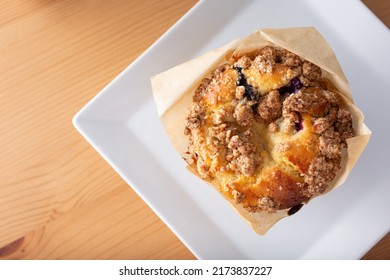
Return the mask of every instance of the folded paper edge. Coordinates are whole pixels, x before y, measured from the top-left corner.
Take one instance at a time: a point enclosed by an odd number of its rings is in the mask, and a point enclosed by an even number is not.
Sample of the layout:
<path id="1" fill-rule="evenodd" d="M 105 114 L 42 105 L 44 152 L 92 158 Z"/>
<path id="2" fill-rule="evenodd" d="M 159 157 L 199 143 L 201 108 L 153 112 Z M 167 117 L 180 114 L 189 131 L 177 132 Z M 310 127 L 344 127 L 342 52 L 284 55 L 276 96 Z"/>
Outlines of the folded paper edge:
<path id="1" fill-rule="evenodd" d="M 151 78 L 154 99 L 155 99 L 159 115 L 163 122 L 165 128 L 167 129 L 167 124 L 164 120 L 171 107 L 177 103 L 192 89 L 196 88 L 196 85 L 200 83 L 202 77 L 206 76 L 210 73 L 210 69 L 213 69 L 225 59 L 229 59 L 228 55 L 232 55 L 232 51 L 237 51 L 244 42 L 252 36 L 262 36 L 274 41 L 269 45 L 279 46 L 295 53 L 293 48 L 284 46 L 284 43 L 279 44 L 275 43 L 276 39 L 275 32 L 297 30 L 301 30 L 303 33 L 308 32 L 315 34 L 327 49 L 336 65 L 335 67 L 320 67 L 328 73 L 332 82 L 335 80 L 333 75 L 337 76 L 338 83 L 334 83 L 340 94 L 350 101 L 361 117 L 358 117 L 360 132 L 358 136 L 347 140 L 348 146 L 347 172 L 344 171 L 337 179 L 338 184 L 334 184 L 327 189 L 330 191 L 339 186 L 346 180 L 352 168 L 356 163 L 361 154 L 365 148 L 371 136 L 371 132 L 363 122 L 364 116 L 358 108 L 354 105 L 350 87 L 345 75 L 341 68 L 336 56 L 332 49 L 321 34 L 314 27 L 305 27 L 303 28 L 273 29 L 265 29 L 256 31 L 245 38 L 236 40 L 216 50 L 206 53 L 198 58 L 179 65 L 155 76 Z M 257 219 L 252 215 L 247 215 L 250 213 L 225 197 L 224 198 L 228 200 L 235 210 L 239 212 L 242 216 L 258 234 L 264 234 L 281 219 L 287 215 L 287 210 L 279 210 L 272 220 L 267 223 L 259 223 Z M 193 68 L 200 65 L 200 69 L 196 69 L 196 80 L 193 72 L 188 79 L 185 91 L 181 92 L 181 95 L 170 99 L 168 95 L 161 94 L 169 88 L 173 88 L 170 80 L 164 80 L 167 76 L 179 74 L 180 78 L 185 77 L 182 72 L 187 68 Z M 315 58 L 311 58 L 298 54 L 302 57 L 318 65 Z M 359 149 L 353 153 L 350 150 L 356 149 L 355 144 L 359 144 Z M 272 217 L 272 214 L 266 214 L 267 217 Z M 200 176 L 195 169 L 195 175 Z M 186 82 L 182 80 L 181 83 Z"/>

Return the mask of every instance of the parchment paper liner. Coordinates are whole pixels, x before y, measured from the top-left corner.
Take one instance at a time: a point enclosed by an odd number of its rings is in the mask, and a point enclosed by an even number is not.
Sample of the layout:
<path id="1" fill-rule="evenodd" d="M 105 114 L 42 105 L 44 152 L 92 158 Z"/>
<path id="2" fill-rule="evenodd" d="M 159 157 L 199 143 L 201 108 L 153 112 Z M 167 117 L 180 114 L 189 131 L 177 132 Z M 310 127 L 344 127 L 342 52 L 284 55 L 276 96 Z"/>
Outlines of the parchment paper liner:
<path id="1" fill-rule="evenodd" d="M 173 145 L 182 157 L 186 157 L 188 139 L 184 135 L 186 112 L 192 100 L 193 93 L 203 78 L 209 76 L 212 70 L 230 60 L 233 55 L 245 54 L 268 45 L 284 48 L 321 67 L 323 71 L 323 77 L 331 81 L 341 95 L 353 117 L 353 123 L 357 136 L 348 140 L 348 151 L 344 151 L 341 164 L 342 168 L 338 175 L 328 188 L 327 193 L 339 186 L 345 181 L 369 140 L 371 132 L 363 122 L 364 116 L 360 110 L 354 105 L 351 91 L 346 78 L 331 48 L 315 28 L 309 27 L 301 28 L 275 29 L 266 29 L 258 30 L 245 38 L 233 41 L 224 46 L 155 76 L 151 79 L 154 98 L 156 103 L 159 116 Z M 228 199 L 234 207 L 247 221 L 257 233 L 263 235 L 280 219 L 287 216 L 288 209 L 278 211 L 274 214 L 264 213 L 251 213 L 232 200 Z M 188 166 L 188 169 L 200 178 L 194 166 Z M 213 185 L 217 190 L 217 186 Z"/>

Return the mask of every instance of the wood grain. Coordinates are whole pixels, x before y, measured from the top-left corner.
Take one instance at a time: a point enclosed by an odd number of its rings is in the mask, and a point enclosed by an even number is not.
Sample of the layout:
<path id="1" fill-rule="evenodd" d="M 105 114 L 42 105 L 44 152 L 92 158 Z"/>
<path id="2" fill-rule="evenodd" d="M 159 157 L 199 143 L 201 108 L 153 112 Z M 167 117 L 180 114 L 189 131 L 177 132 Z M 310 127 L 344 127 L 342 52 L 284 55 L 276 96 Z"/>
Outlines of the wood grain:
<path id="1" fill-rule="evenodd" d="M 76 0 L 58 1 L 11 1 L 3 1 L 0 13 L 0 130 L 1 134 L 0 203 L 0 247 L 24 236 L 23 244 L 3 252 L 4 258 L 121 258 L 193 258 L 192 254 L 181 243 L 74 129 L 71 120 L 75 113 L 159 37 L 193 5 L 196 1 L 106 1 L 102 0 L 80 1 Z M 109 201 L 114 205 L 123 207 L 110 209 Z M 95 216 L 96 210 L 103 216 L 99 220 Z M 99 243 L 114 246 L 110 250 Z M 114 218 L 123 220 L 112 225 Z"/>
<path id="2" fill-rule="evenodd" d="M 103 0 L 2 0 L 0 12 L 0 233 L 0 258 L 9 259 L 195 259 L 192 254 L 131 189 L 73 128 L 71 120 L 75 113 L 159 37 L 195 4 L 195 0 L 169 0 L 165 1 L 151 0 L 138 1 L 116 0 L 107 1 Z M 382 258 L 390 259 L 390 238 L 386 237 L 364 257 L 370 259 Z M 375 0 L 366 0 L 365 3 L 376 2 L 389 27 L 390 7 Z"/>

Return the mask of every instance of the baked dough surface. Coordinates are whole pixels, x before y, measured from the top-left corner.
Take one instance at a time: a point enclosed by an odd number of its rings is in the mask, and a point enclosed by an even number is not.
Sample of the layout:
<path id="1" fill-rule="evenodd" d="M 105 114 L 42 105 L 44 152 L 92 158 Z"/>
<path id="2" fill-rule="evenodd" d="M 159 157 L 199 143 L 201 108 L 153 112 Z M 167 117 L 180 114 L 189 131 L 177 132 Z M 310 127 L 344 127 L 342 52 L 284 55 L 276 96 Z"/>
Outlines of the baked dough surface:
<path id="1" fill-rule="evenodd" d="M 209 78 L 204 78 L 194 93 L 193 101 L 188 110 L 185 133 L 189 138 L 188 152 L 197 171 L 204 180 L 212 182 L 227 199 L 232 200 L 250 212 L 264 212 L 273 213 L 279 210 L 295 207 L 324 192 L 340 170 L 341 152 L 346 146 L 346 139 L 354 136 L 351 113 L 345 108 L 337 92 L 331 90 L 332 86 L 323 78 L 321 68 L 286 50 L 272 47 L 265 47 L 257 51 L 240 57 L 235 57 L 231 64 L 225 64 L 214 70 Z"/>

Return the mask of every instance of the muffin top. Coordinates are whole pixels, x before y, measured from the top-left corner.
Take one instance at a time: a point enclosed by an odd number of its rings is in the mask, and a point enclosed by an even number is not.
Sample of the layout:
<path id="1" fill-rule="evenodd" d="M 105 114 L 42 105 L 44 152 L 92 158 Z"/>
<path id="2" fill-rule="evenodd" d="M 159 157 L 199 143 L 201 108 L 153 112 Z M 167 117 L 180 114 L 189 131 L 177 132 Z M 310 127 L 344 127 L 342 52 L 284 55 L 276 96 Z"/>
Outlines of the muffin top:
<path id="1" fill-rule="evenodd" d="M 270 213 L 300 205 L 315 196 L 324 192 L 340 170 L 341 156 L 342 149 L 346 147 L 346 139 L 355 136 L 351 115 L 328 80 L 323 78 L 321 68 L 284 49 L 269 46 L 233 59 L 232 64 L 224 64 L 213 71 L 209 77 L 203 79 L 193 95 L 193 101 L 187 112 L 185 133 L 189 138 L 188 151 L 197 170 L 201 177 L 217 186 L 223 195 L 241 205 L 250 212 L 266 211 Z"/>

